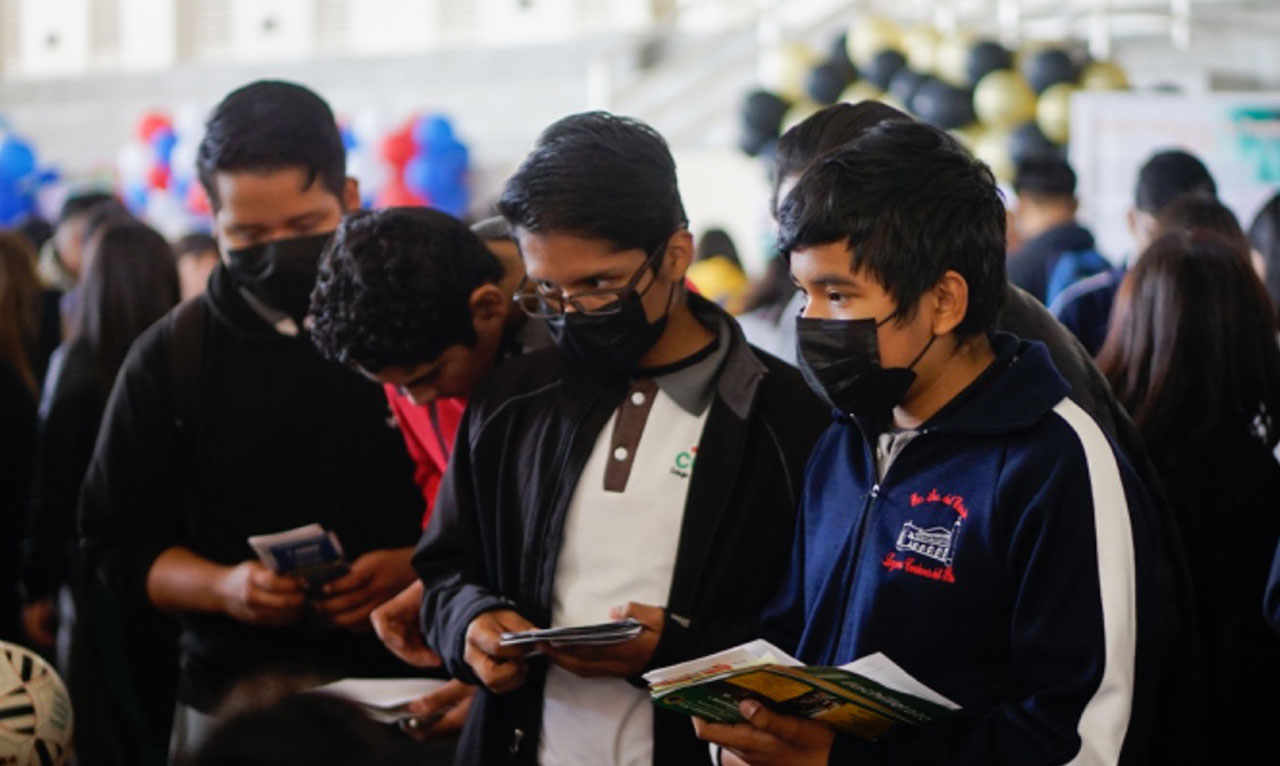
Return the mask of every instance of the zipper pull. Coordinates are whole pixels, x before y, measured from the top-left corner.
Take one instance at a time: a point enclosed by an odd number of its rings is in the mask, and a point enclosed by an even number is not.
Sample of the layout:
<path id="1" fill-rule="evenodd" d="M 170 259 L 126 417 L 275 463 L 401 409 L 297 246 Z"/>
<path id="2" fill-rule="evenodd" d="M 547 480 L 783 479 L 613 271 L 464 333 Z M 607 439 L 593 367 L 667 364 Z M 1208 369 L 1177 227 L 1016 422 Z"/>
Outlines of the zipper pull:
<path id="1" fill-rule="evenodd" d="M 508 749 L 508 752 L 513 755 L 518 753 L 522 741 L 524 736 L 524 731 L 518 728 L 513 731 L 513 737 L 512 742 Z"/>
<path id="2" fill-rule="evenodd" d="M 880 485 L 877 483 L 871 488 L 870 493 L 870 498 L 875 500 L 878 496 L 880 491 Z"/>

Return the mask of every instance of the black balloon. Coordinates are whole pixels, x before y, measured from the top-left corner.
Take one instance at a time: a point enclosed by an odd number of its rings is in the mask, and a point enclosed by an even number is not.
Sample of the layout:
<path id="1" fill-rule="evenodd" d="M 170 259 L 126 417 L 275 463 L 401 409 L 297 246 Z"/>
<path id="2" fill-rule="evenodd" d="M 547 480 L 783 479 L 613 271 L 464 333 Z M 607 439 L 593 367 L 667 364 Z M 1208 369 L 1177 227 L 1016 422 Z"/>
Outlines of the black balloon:
<path id="1" fill-rule="evenodd" d="M 833 63 L 823 63 L 811 70 L 806 83 L 806 90 L 809 96 L 817 103 L 826 105 L 835 103 L 849 82 Z"/>
<path id="2" fill-rule="evenodd" d="M 984 76 L 993 71 L 1013 68 L 1013 56 L 1011 52 L 997 42 L 986 40 L 977 43 L 970 48 L 967 59 L 966 69 L 970 86 L 974 86 Z"/>
<path id="3" fill-rule="evenodd" d="M 1037 95 L 1053 85 L 1066 82 L 1075 82 L 1078 76 L 1078 69 L 1072 58 L 1067 52 L 1060 49 L 1051 48 L 1037 52 L 1025 60 L 1023 67 L 1023 76 Z"/>
<path id="4" fill-rule="evenodd" d="M 1035 121 L 1027 121 L 1010 132 L 1010 155 L 1016 164 L 1032 158 L 1059 158 L 1063 156 L 1061 149 L 1045 136 Z"/>
<path id="5" fill-rule="evenodd" d="M 906 66 L 906 58 L 901 52 L 894 50 L 884 50 L 874 55 L 867 69 L 863 74 L 866 80 L 882 91 L 887 90 L 890 82 L 895 74 Z"/>
<path id="6" fill-rule="evenodd" d="M 753 128 L 757 132 L 771 136 L 777 136 L 783 119 L 789 105 L 785 100 L 773 93 L 763 90 L 756 90 L 749 93 L 744 102 L 741 115 L 743 127 Z"/>
<path id="7" fill-rule="evenodd" d="M 826 63 L 833 65 L 845 79 L 846 84 L 852 82 L 858 78 L 858 72 L 856 66 L 849 60 L 847 49 L 847 33 L 843 33 L 834 40 Z"/>
<path id="8" fill-rule="evenodd" d="M 922 86 L 933 78 L 904 67 L 891 79 L 888 89 L 889 94 L 901 104 L 909 109 L 915 95 Z"/>
<path id="9" fill-rule="evenodd" d="M 975 121 L 971 90 L 955 87 L 939 80 L 931 79 L 921 84 L 911 101 L 910 108 L 923 120 L 937 127 L 947 129 L 960 128 Z"/>
<path id="10" fill-rule="evenodd" d="M 769 148 L 776 144 L 777 132 L 767 133 L 743 124 L 739 137 L 738 145 L 741 151 L 750 156 L 755 157 L 768 153 Z"/>

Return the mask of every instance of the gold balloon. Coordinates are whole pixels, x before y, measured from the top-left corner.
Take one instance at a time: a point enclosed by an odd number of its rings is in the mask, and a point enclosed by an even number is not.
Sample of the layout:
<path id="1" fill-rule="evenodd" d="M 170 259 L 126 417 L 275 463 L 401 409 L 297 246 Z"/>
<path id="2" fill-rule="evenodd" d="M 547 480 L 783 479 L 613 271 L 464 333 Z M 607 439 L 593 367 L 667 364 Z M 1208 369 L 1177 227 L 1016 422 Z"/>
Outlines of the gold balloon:
<path id="1" fill-rule="evenodd" d="M 1045 136 L 1058 145 L 1066 144 L 1069 138 L 1070 124 L 1070 96 L 1079 88 L 1069 83 L 1061 83 L 1046 89 L 1041 95 L 1036 106 L 1036 121 Z"/>
<path id="2" fill-rule="evenodd" d="M 1130 87 L 1125 71 L 1112 61 L 1099 61 L 1091 63 L 1085 67 L 1081 75 L 1080 82 L 1082 88 L 1088 90 L 1126 90 Z"/>
<path id="3" fill-rule="evenodd" d="M 968 66 L 969 52 L 976 39 L 971 33 L 959 32 L 944 38 L 936 50 L 934 63 L 937 77 L 948 83 L 957 87 L 967 88 L 969 84 Z"/>
<path id="4" fill-rule="evenodd" d="M 974 109 L 979 120 L 988 127 L 999 129 L 1010 129 L 1035 117 L 1036 97 L 1031 88 L 1021 76 L 1009 70 L 997 70 L 986 75 L 978 82 L 974 92 Z"/>
<path id="5" fill-rule="evenodd" d="M 847 32 L 846 43 L 846 51 L 851 61 L 860 68 L 868 66 L 874 56 L 884 50 L 900 50 L 902 31 L 894 22 L 879 16 L 864 16 L 851 24 Z"/>
<path id="6" fill-rule="evenodd" d="M 1002 130 L 995 130 L 989 129 L 984 131 L 977 137 L 972 150 L 974 156 L 988 166 L 998 181 L 1011 182 L 1015 173 L 1015 165 L 1011 155 L 1011 141 L 1009 132 Z"/>
<path id="7" fill-rule="evenodd" d="M 984 134 L 985 130 L 980 123 L 975 122 L 965 126 L 948 131 L 963 147 L 972 153 L 978 141 Z"/>
<path id="8" fill-rule="evenodd" d="M 842 102 L 855 103 L 866 100 L 882 100 L 885 94 L 869 82 L 865 80 L 859 80 L 846 87 L 838 99 Z"/>
<path id="9" fill-rule="evenodd" d="M 822 109 L 823 106 L 811 100 L 805 99 L 791 106 L 784 115 L 781 125 L 781 133 L 784 133 L 793 127 Z"/>
<path id="10" fill-rule="evenodd" d="M 908 65 L 915 72 L 925 74 L 933 73 L 936 68 L 938 49 L 942 41 L 942 36 L 936 29 L 930 26 L 915 26 L 904 31 L 901 39 L 903 52 L 907 59 Z"/>
<path id="11" fill-rule="evenodd" d="M 813 50 L 798 42 L 789 42 L 777 46 L 769 50 L 763 55 L 760 68 L 761 83 L 764 88 L 773 92 L 790 102 L 796 102 L 806 97 L 806 80 L 810 71 L 819 61 L 819 57 Z"/>

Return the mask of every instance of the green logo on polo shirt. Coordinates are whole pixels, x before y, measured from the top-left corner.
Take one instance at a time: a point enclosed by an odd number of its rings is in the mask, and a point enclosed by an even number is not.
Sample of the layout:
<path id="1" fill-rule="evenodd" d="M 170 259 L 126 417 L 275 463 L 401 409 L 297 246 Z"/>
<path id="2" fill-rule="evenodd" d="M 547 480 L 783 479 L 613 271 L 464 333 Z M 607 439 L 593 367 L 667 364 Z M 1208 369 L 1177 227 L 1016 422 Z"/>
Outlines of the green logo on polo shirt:
<path id="1" fill-rule="evenodd" d="M 695 462 L 697 454 L 697 447 L 693 447 L 688 450 L 679 452 L 675 457 L 673 466 L 670 470 L 670 473 L 684 479 L 688 478 Z"/>

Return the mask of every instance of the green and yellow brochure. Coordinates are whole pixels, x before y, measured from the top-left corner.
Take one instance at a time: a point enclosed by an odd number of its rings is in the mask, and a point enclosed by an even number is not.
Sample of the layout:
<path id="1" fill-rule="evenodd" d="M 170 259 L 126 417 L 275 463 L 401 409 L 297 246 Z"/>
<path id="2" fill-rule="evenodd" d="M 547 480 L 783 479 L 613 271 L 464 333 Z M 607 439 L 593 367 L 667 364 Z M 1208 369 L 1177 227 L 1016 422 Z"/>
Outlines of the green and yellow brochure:
<path id="1" fill-rule="evenodd" d="M 817 720 L 838 731 L 869 740 L 876 739 L 898 724 L 919 725 L 958 709 L 958 705 L 916 680 L 882 653 L 871 654 L 841 667 L 807 667 L 766 641 L 758 640 L 705 657 L 652 671 L 643 677 L 650 685 L 651 699 L 656 706 L 718 723 L 743 722 L 738 706 L 742 700 L 755 699 L 778 713 Z"/>

